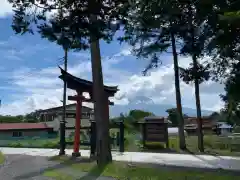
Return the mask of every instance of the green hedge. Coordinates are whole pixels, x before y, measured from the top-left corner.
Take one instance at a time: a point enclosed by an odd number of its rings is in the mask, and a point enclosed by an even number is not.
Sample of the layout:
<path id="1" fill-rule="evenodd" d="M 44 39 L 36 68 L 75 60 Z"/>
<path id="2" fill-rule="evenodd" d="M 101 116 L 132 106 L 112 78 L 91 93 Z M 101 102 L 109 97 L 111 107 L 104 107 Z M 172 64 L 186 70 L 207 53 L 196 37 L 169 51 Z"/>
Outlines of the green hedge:
<path id="1" fill-rule="evenodd" d="M 30 140 L 26 141 L 28 140 L 22 140 L 21 142 L 21 140 L 9 143 L 7 146 L 10 147 L 20 148 L 20 147 L 37 148 L 59 148 L 59 140 L 54 139 L 52 140 L 36 140 L 34 141 Z"/>
<path id="2" fill-rule="evenodd" d="M 1 151 L 0 152 L 0 165 L 4 163 L 5 159 L 5 158 Z"/>

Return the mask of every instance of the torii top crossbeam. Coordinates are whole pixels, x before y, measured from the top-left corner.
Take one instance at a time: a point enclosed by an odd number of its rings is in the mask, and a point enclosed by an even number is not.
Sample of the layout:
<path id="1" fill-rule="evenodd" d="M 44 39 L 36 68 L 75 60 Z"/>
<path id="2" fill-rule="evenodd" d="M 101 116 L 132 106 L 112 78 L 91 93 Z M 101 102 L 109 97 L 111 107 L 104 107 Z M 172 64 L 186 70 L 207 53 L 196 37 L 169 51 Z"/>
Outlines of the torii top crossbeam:
<path id="1" fill-rule="evenodd" d="M 61 75 L 58 77 L 67 83 L 67 88 L 78 91 L 86 92 L 90 92 L 88 93 L 92 94 L 92 89 L 93 83 L 90 81 L 86 80 L 76 77 L 65 71 L 60 67 L 59 67 L 61 71 Z M 110 97 L 114 96 L 114 95 L 118 90 L 118 86 L 105 86 L 104 84 L 104 90 L 108 95 Z"/>

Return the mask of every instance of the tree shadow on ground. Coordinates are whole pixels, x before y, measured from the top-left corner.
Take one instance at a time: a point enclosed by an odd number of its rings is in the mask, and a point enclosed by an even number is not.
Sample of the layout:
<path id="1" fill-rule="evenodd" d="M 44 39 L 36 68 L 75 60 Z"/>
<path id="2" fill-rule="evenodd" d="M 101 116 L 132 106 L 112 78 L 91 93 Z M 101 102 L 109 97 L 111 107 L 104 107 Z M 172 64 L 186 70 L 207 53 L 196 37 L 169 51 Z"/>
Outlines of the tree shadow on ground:
<path id="1" fill-rule="evenodd" d="M 197 155 L 206 155 L 215 156 L 216 158 L 223 159 L 219 156 L 220 154 L 219 153 L 213 150 L 209 151 L 210 150 L 206 150 L 203 152 L 197 152 L 197 153 L 192 151 L 188 149 L 186 149 L 185 152 L 192 155 L 196 156 Z"/>
<path id="2" fill-rule="evenodd" d="M 105 169 L 108 164 L 107 164 L 103 166 L 99 166 L 96 164 L 86 175 L 76 180 L 95 180 L 99 178 Z"/>
<path id="3" fill-rule="evenodd" d="M 158 153 L 179 153 L 175 150 L 170 148 L 167 148 L 161 145 L 146 145 L 145 147 L 141 149 L 141 152 L 145 152 Z"/>
<path id="4" fill-rule="evenodd" d="M 152 163 L 136 163 L 132 165 L 135 166 L 141 165 L 142 167 L 158 169 L 162 171 L 171 172 L 178 172 L 182 171 L 187 172 L 187 171 L 191 172 L 202 173 L 218 173 L 224 175 L 230 175 L 238 177 L 240 176 L 240 171 L 231 170 L 215 169 L 204 168 L 196 167 L 186 167 L 171 165 L 164 165 Z"/>
<path id="5" fill-rule="evenodd" d="M 72 164 L 70 165 L 81 163 L 86 163 L 93 162 L 94 160 L 90 158 L 74 158 L 70 157 L 70 158 L 63 162 L 56 162 L 56 164 L 51 166 L 52 167 L 48 167 L 40 169 L 24 174 L 14 177 L 14 180 L 24 180 L 30 178 L 32 178 L 36 176 L 43 175 L 44 173 L 44 172 L 48 171 L 55 170 L 63 168 L 66 168 L 68 164 L 69 165 Z"/>
<path id="6" fill-rule="evenodd" d="M 222 155 L 216 151 L 215 151 L 211 149 L 211 151 L 207 150 L 206 149 L 204 154 L 207 155 L 211 155 L 219 158 L 220 159 L 224 159 L 220 157 Z"/>
<path id="7" fill-rule="evenodd" d="M 202 154 L 197 154 L 193 152 L 188 149 L 185 150 L 185 151 L 190 154 L 197 158 L 198 159 L 204 162 L 213 166 L 217 166 L 217 167 L 219 166 L 219 162 L 218 161 L 208 160 L 207 160 L 202 157 L 197 155 L 208 155 L 212 156 L 211 155 L 215 157 L 220 160 L 221 160 L 223 159 L 216 154 L 214 156 L 214 152 L 213 154 L 211 154 L 207 152 L 201 153 Z M 220 166 L 219 169 L 222 169 Z"/>

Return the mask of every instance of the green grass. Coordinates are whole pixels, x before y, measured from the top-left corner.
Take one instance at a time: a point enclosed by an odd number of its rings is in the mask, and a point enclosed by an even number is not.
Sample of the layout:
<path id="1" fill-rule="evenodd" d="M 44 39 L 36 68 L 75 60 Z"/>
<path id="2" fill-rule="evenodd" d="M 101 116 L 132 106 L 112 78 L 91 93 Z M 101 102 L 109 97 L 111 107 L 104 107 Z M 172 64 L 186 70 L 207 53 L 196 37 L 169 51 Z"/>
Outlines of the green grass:
<path id="1" fill-rule="evenodd" d="M 215 135 L 204 135 L 204 140 L 205 154 L 218 155 L 240 156 L 240 146 L 237 147 L 235 151 L 232 151 L 231 148 L 232 147 L 230 139 L 226 137 L 222 137 Z M 165 145 L 164 143 L 146 142 L 146 145 L 148 145 L 148 148 L 143 149 L 142 142 L 138 140 L 135 139 L 135 135 L 130 133 L 125 133 L 125 137 L 128 143 L 129 144 L 125 145 L 125 150 L 128 151 L 145 151 L 152 152 L 150 151 L 159 152 L 169 152 L 167 151 L 169 150 L 165 149 Z M 200 154 L 199 150 L 198 149 L 198 140 L 197 136 L 187 136 L 186 139 L 187 149 L 192 153 L 196 154 Z M 187 153 L 189 152 L 184 152 L 179 149 L 179 138 L 177 137 L 169 137 L 169 144 L 170 152 L 181 153 Z"/>
<path id="2" fill-rule="evenodd" d="M 217 155 L 221 155 L 240 156 L 240 145 L 237 151 L 231 151 L 231 144 L 230 139 L 226 137 L 222 137 L 215 135 L 205 135 L 204 137 L 204 141 L 205 153 L 208 154 Z M 198 140 L 197 136 L 189 136 L 187 137 L 186 138 L 186 144 L 189 151 L 196 154 L 199 154 L 198 147 Z M 175 150 L 178 152 L 180 152 L 179 147 L 179 139 L 176 137 L 173 137 L 169 138 L 169 144 L 170 148 Z"/>
<path id="3" fill-rule="evenodd" d="M 205 135 L 204 138 L 205 154 L 220 155 L 240 156 L 240 145 L 235 151 L 231 151 L 231 144 L 229 139 L 225 137 L 221 137 L 214 135 Z M 140 133 L 133 130 L 125 129 L 125 151 L 135 152 L 140 151 L 168 152 L 164 147 L 164 143 L 154 143 L 150 142 L 146 144 L 154 146 L 153 150 L 152 148 L 147 149 L 143 149 L 142 144 L 139 140 L 136 139 L 136 134 Z M 48 139 L 41 139 L 15 140 L 9 141 L 6 146 L 11 147 L 16 147 L 50 148 L 54 148 L 59 149 L 59 137 L 56 138 Z M 197 136 L 187 136 L 186 139 L 187 147 L 189 151 L 195 154 L 199 154 L 198 147 L 198 143 Z M 179 141 L 178 137 L 169 137 L 169 146 L 171 152 L 180 153 L 187 153 L 189 152 L 184 152 L 179 149 Z M 117 134 L 118 129 L 111 129 L 110 133 L 112 136 Z M 80 148 L 83 149 L 90 149 L 90 147 L 81 145 Z M 119 150 L 119 146 L 112 146 L 112 150 Z M 72 149 L 73 145 L 67 145 L 67 148 Z M 70 138 L 65 140 L 70 141 Z"/>
<path id="4" fill-rule="evenodd" d="M 4 155 L 3 156 L 2 152 L 0 152 L 0 164 L 3 164 L 5 160 Z"/>
<path id="5" fill-rule="evenodd" d="M 77 172 L 82 171 L 88 172 L 92 175 L 100 176 L 109 176 L 121 180 L 127 179 L 136 180 L 208 180 L 212 179 L 217 180 L 231 180 L 237 178 L 235 176 L 229 173 L 224 172 L 220 171 L 214 172 L 206 172 L 194 170 L 189 171 L 181 169 L 181 170 L 162 168 L 154 168 L 148 165 L 138 164 L 130 165 L 124 162 L 114 162 L 104 167 L 98 168 L 95 162 L 87 162 L 77 163 L 72 161 L 68 157 L 64 156 L 65 157 L 54 157 L 50 159 L 52 160 L 59 161 Z M 44 173 L 44 175 L 49 177 L 53 177 L 57 180 L 70 180 L 75 179 L 67 175 L 58 170 L 49 170 Z"/>
<path id="6" fill-rule="evenodd" d="M 68 175 L 65 174 L 61 172 L 56 170 L 51 170 L 53 171 L 46 171 L 44 174 L 44 176 L 50 177 L 55 179 L 58 180 L 74 180 L 74 178 L 72 176 Z"/>

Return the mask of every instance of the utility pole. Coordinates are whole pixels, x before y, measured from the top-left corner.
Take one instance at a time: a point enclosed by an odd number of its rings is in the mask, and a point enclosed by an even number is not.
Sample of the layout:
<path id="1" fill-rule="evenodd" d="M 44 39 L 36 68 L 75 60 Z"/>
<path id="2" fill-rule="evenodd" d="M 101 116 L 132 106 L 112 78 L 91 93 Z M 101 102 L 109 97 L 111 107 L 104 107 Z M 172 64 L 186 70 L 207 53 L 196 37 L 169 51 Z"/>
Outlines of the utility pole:
<path id="1" fill-rule="evenodd" d="M 66 142 L 65 141 L 65 130 L 66 114 L 66 95 L 67 85 L 66 81 L 64 81 L 63 96 L 63 105 L 62 120 L 60 122 L 60 148 L 59 155 L 64 155 L 65 153 Z M 67 69 L 68 53 L 68 49 L 66 48 L 64 48 L 64 69 L 67 73 Z"/>

